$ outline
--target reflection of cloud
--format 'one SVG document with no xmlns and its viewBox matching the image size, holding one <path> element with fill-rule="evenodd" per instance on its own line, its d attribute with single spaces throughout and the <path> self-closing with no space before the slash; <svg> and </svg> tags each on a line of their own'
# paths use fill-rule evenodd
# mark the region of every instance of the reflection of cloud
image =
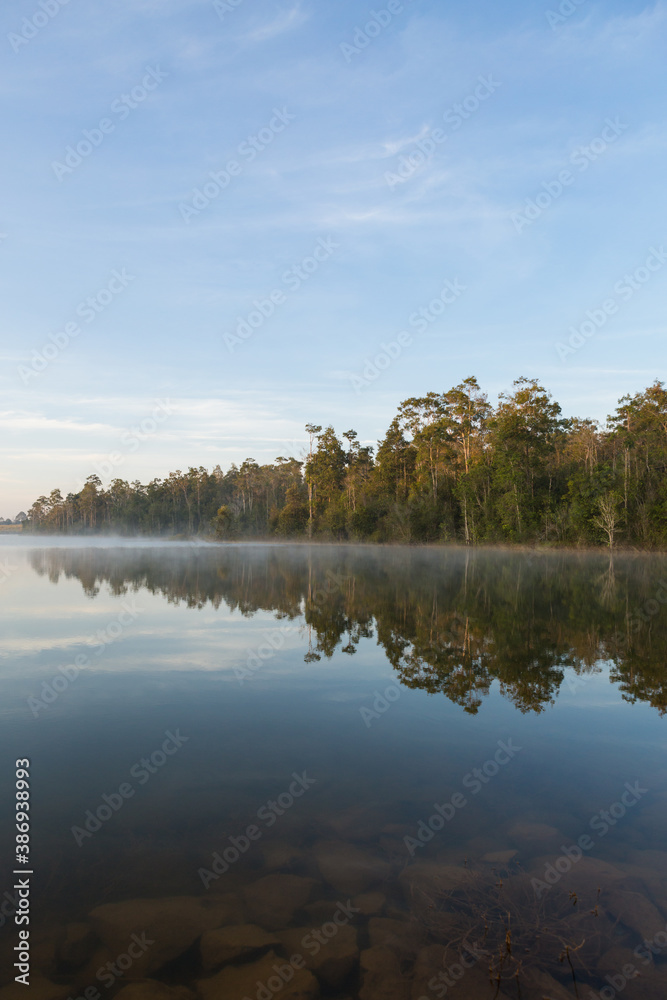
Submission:
<svg viewBox="0 0 667 1000">
<path fill-rule="evenodd" d="M 0 675 L 3 679 L 24 678 L 34 685 L 54 675 L 59 665 L 73 662 L 76 655 L 90 655 L 90 663 L 81 669 L 91 674 L 202 672 L 211 673 L 227 673 L 246 663 L 249 654 L 276 630 L 276 618 L 259 613 L 252 625 L 237 611 L 233 613 L 222 607 L 213 627 L 205 628 L 168 627 L 162 618 L 158 627 L 139 626 L 106 646 L 98 656 L 90 652 L 95 640 L 90 635 L 72 636 L 54 639 L 15 638 L 3 643 L 3 653 L 14 661 L 5 663 L 0 659 Z M 307 647 L 302 630 L 303 622 L 299 620 L 292 623 L 283 647 L 265 665 L 274 672 L 283 657 L 291 650 L 301 651 Z M 25 657 L 34 663 L 37 656 L 49 653 L 56 655 L 46 663 L 41 662 L 26 671 Z M 290 670 L 301 665 L 301 660 L 290 662 Z M 98 624 L 101 629 L 109 622 L 105 616 Z"/>
</svg>

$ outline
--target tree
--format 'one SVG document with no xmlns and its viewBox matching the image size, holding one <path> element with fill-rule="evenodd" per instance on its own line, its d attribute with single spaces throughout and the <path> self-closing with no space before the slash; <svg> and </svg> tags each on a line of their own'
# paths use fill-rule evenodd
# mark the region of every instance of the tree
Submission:
<svg viewBox="0 0 667 1000">
<path fill-rule="evenodd" d="M 392 421 L 384 439 L 378 443 L 378 447 L 374 478 L 380 494 L 384 498 L 389 498 L 393 501 L 401 502 L 407 500 L 415 462 L 415 454 L 414 450 L 406 439 L 401 428 L 399 418 L 395 417 Z"/>
<path fill-rule="evenodd" d="M 344 487 L 346 464 L 346 454 L 332 426 L 329 426 L 317 436 L 317 448 L 306 465 L 307 480 L 312 488 L 311 500 L 315 521 L 321 529 L 338 537 L 344 535 L 346 518 Z"/>
<path fill-rule="evenodd" d="M 603 537 L 613 549 L 622 524 L 624 541 L 647 548 L 667 546 L 667 389 L 657 380 L 644 391 L 623 397 L 603 429 L 590 419 L 562 418 L 560 407 L 535 379 L 518 378 L 494 409 L 472 375 L 450 389 L 404 400 L 376 449 L 361 445 L 356 430 L 346 430 L 340 440 L 332 426 L 306 425 L 310 444 L 305 462 L 279 456 L 274 463 L 259 465 L 252 457 L 225 470 L 190 466 L 144 484 L 115 479 L 105 488 L 95 475 L 64 496 L 58 488 L 37 499 L 29 509 L 27 530 L 37 531 L 207 534 L 216 530 L 218 511 L 224 508 L 230 517 L 221 521 L 223 532 L 250 538 L 300 534 L 408 542 L 463 540 L 469 545 L 502 540 L 598 545 Z"/>
<path fill-rule="evenodd" d="M 216 536 L 221 539 L 228 538 L 233 520 L 232 513 L 227 505 L 222 505 L 217 512 L 215 520 L 215 526 Z"/>
<path fill-rule="evenodd" d="M 498 508 L 503 526 L 507 532 L 520 536 L 539 519 L 541 508 L 550 501 L 551 482 L 549 478 L 548 460 L 555 451 L 556 438 L 563 428 L 560 407 L 536 380 L 522 377 L 513 382 L 514 393 L 500 395 L 500 403 L 490 424 L 495 485 L 500 493 Z M 548 484 L 547 496 L 539 493 Z"/>
<path fill-rule="evenodd" d="M 481 390 L 475 377 L 469 377 L 443 395 L 443 399 L 445 404 L 450 433 L 457 455 L 455 459 L 457 480 L 456 491 L 463 507 L 464 536 L 466 544 L 470 544 L 474 534 L 474 517 L 472 511 L 475 494 L 475 488 L 469 477 L 474 462 L 483 460 L 486 434 L 491 408 L 487 397 Z"/>
<path fill-rule="evenodd" d="M 91 529 L 95 529 L 97 522 L 99 499 L 98 490 L 102 485 L 101 481 L 97 475 L 92 475 L 87 478 L 84 486 L 79 495 L 79 503 L 83 518 L 83 528 L 87 526 Z"/>
<path fill-rule="evenodd" d="M 598 516 L 593 519 L 594 525 L 599 528 L 607 535 L 608 543 L 610 550 L 613 548 L 615 534 L 620 518 L 618 509 L 619 501 L 618 495 L 613 492 L 609 492 L 598 498 L 597 505 L 599 512 Z"/>
<path fill-rule="evenodd" d="M 446 404 L 444 398 L 433 391 L 424 397 L 407 399 L 399 407 L 399 418 L 412 435 L 412 443 L 415 450 L 415 457 L 417 477 L 417 486 L 424 486 L 429 490 L 434 504 L 438 499 L 438 489 L 443 459 L 449 448 L 451 440 L 449 424 L 446 413 Z"/>
<path fill-rule="evenodd" d="M 313 485 L 308 473 L 308 468 L 313 456 L 313 443 L 316 436 L 320 433 L 322 429 L 321 425 L 316 425 L 312 423 L 307 423 L 305 429 L 309 436 L 309 447 L 308 458 L 306 464 L 306 479 L 308 487 L 308 503 L 309 507 L 308 530 L 309 537 L 312 537 L 313 527 Z"/>
</svg>

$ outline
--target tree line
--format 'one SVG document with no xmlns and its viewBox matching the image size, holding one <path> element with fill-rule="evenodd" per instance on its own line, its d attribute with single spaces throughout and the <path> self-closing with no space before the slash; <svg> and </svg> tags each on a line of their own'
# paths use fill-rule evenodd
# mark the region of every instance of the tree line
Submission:
<svg viewBox="0 0 667 1000">
<path fill-rule="evenodd" d="M 308 444 L 302 459 L 279 457 L 271 464 L 260 465 L 251 458 L 226 470 L 191 467 L 145 484 L 116 478 L 105 488 L 97 475 L 89 476 L 80 492 L 63 495 L 59 489 L 37 499 L 28 512 L 27 530 L 42 532 L 88 532 L 215 537 L 225 540 L 249 538 L 300 538 L 404 543 L 453 542 L 475 544 L 499 542 L 654 547 L 667 545 L 667 389 L 657 380 L 643 392 L 623 397 L 604 427 L 591 419 L 564 418 L 559 404 L 537 380 L 521 377 L 494 407 L 473 376 L 446 392 L 405 399 L 377 447 L 362 445 L 354 429 L 338 435 L 333 427 L 307 423 Z"/>
</svg>

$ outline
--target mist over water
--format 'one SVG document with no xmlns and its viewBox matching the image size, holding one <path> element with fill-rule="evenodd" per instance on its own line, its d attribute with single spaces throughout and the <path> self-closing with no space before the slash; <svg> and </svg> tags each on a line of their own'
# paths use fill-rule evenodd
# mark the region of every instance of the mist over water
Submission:
<svg viewBox="0 0 667 1000">
<path fill-rule="evenodd" d="M 91 982 L 115 939 L 96 908 L 115 903 L 143 916 L 142 899 L 210 900 L 233 911 L 139 969 L 141 976 L 190 987 L 221 972 L 206 963 L 200 937 L 219 925 L 251 924 L 284 938 L 272 946 L 281 961 L 292 930 L 319 926 L 339 903 L 373 893 L 350 922 L 357 935 L 333 980 L 314 969 L 323 997 L 372 997 L 365 948 L 389 948 L 408 997 L 437 996 L 427 981 L 460 957 L 464 937 L 487 950 L 451 995 L 482 996 L 511 911 L 515 946 L 501 961 L 499 995 L 514 996 L 517 954 L 526 966 L 521 995 L 531 999 L 557 987 L 574 996 L 570 964 L 559 957 L 568 946 L 580 988 L 602 989 L 613 950 L 629 953 L 667 924 L 667 788 L 664 753 L 667 560 L 659 556 L 621 556 L 340 546 L 192 545 L 97 539 L 96 544 L 2 539 L 2 655 L 1 759 L 31 758 L 35 928 L 44 939 L 40 971 L 52 981 L 80 991 Z M 76 961 L 65 961 L 58 935 L 66 923 L 89 923 L 93 934 Z M 649 997 L 664 959 L 657 953 L 641 983 L 627 982 L 626 997 Z M 0 926 L 0 958 L 11 977 L 12 922 Z M 7 819 L 1 835 L 9 859 L 14 826 Z M 8 796 L 14 773 L 8 766 L 1 779 Z M 248 953 L 230 965 L 245 968 Z M 592 846 L 575 850 L 584 835 Z"/>
</svg>

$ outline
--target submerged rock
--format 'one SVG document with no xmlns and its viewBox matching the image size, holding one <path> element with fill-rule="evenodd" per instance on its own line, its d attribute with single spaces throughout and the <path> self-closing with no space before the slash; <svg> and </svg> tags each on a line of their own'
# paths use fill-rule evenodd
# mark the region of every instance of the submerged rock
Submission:
<svg viewBox="0 0 667 1000">
<path fill-rule="evenodd" d="M 442 993 L 442 986 L 445 982 L 440 980 L 433 985 L 437 986 L 437 992 L 432 990 L 429 984 L 434 977 L 438 978 L 440 973 L 445 972 L 448 957 L 446 948 L 440 944 L 431 944 L 421 949 L 417 956 L 414 967 L 414 977 L 411 989 L 412 1000 L 421 1000 L 422 996 L 428 997 Z M 449 955 L 450 961 L 453 956 Z"/>
<path fill-rule="evenodd" d="M 415 963 L 411 996 L 411 1000 L 430 1000 L 435 997 L 446 996 L 456 1000 L 508 1000 L 508 994 L 498 989 L 497 983 L 491 983 L 487 969 L 489 957 L 481 952 L 464 951 L 462 955 L 458 955 L 438 944 L 434 944 L 421 949 Z"/>
<path fill-rule="evenodd" d="M 541 887 L 542 894 L 553 893 L 555 887 L 559 891 L 575 891 L 579 897 L 585 900 L 586 905 L 596 903 L 598 890 L 603 890 L 608 886 L 626 878 L 626 873 L 610 863 L 593 857 L 583 856 L 578 861 L 573 860 L 562 866 L 565 870 L 559 872 L 555 865 L 563 855 L 546 855 L 533 859 L 527 875 L 529 880 L 538 879 L 550 888 Z M 554 873 L 559 877 L 554 882 Z"/>
<path fill-rule="evenodd" d="M 0 1000 L 48 1000 L 65 1000 L 70 995 L 71 987 L 56 984 L 38 974 L 30 973 L 29 987 L 15 982 L 0 989 Z"/>
<path fill-rule="evenodd" d="M 318 981 L 308 969 L 295 969 L 284 959 L 277 956 L 273 951 L 258 961 L 237 966 L 228 966 L 216 975 L 206 979 L 201 979 L 196 984 L 199 996 L 204 1000 L 239 1000 L 246 997 L 256 997 L 262 986 L 264 996 L 278 995 L 281 1000 L 318 1000 L 320 994 Z"/>
<path fill-rule="evenodd" d="M 639 893 L 624 890 L 619 888 L 606 891 L 602 897 L 604 907 L 611 916 L 619 920 L 638 934 L 640 938 L 650 940 L 660 931 L 664 930 L 665 921 L 658 909 L 646 897 Z"/>
<path fill-rule="evenodd" d="M 391 870 L 387 862 L 349 842 L 331 840 L 317 842 L 313 851 L 322 878 L 337 891 L 353 895 L 363 892 L 372 885 L 388 877 Z"/>
<path fill-rule="evenodd" d="M 305 961 L 306 967 L 315 974 L 321 983 L 331 989 L 341 988 L 357 965 L 359 954 L 356 931 L 353 927 L 332 925 L 336 929 L 336 933 L 327 938 L 323 928 L 294 928 L 281 932 L 280 936 L 283 947 L 289 956 L 301 955 Z"/>
<path fill-rule="evenodd" d="M 146 979 L 132 983 L 126 986 L 117 993 L 114 1000 L 162 1000 L 196 1000 L 195 994 L 184 986 L 170 986 L 155 980 Z"/>
<path fill-rule="evenodd" d="M 58 961 L 72 967 L 77 968 L 86 963 L 94 953 L 96 946 L 96 938 L 91 926 L 86 923 L 70 923 L 65 926 L 64 936 L 59 942 L 57 950 Z"/>
<path fill-rule="evenodd" d="M 59 962 L 59 948 L 65 936 L 65 930 L 62 924 L 43 924 L 31 929 L 30 940 L 31 967 L 48 979 L 55 975 Z M 11 971 L 13 979 L 15 971 Z"/>
<path fill-rule="evenodd" d="M 434 901 L 471 883 L 473 876 L 469 869 L 457 866 L 440 864 L 436 862 L 420 861 L 406 867 L 398 878 L 408 905 L 419 916 L 425 914 L 432 917 Z"/>
<path fill-rule="evenodd" d="M 522 974 L 521 979 L 522 985 L 532 987 L 536 991 L 535 996 L 540 998 L 543 996 L 547 997 L 551 1000 L 572 1000 L 574 993 L 564 986 L 548 973 L 539 970 L 533 967 L 529 967 L 522 970 Z"/>
<path fill-rule="evenodd" d="M 667 852 L 658 850 L 644 850 L 640 851 L 631 851 L 629 855 L 630 862 L 646 871 L 652 872 L 654 878 L 657 875 L 663 878 L 667 878 Z"/>
<path fill-rule="evenodd" d="M 269 933 L 256 925 L 245 924 L 225 927 L 205 932 L 201 939 L 200 947 L 204 971 L 211 971 L 219 966 L 241 958 L 246 958 L 260 951 L 279 946 L 280 940 L 273 934 Z"/>
<path fill-rule="evenodd" d="M 287 842 L 269 843 L 262 852 L 265 870 L 273 870 L 291 867 L 304 859 L 304 853 Z"/>
<path fill-rule="evenodd" d="M 359 909 L 362 914 L 368 916 L 380 915 L 386 903 L 386 896 L 379 892 L 369 892 L 355 896 L 352 901 L 355 908 Z"/>
<path fill-rule="evenodd" d="M 527 848 L 539 844 L 543 847 L 547 846 L 549 841 L 555 841 L 559 840 L 563 843 L 570 843 L 562 836 L 557 828 L 547 824 L 535 822 L 525 822 L 523 821 L 515 824 L 508 832 L 509 838 Z"/>
<path fill-rule="evenodd" d="M 409 979 L 403 975 L 398 957 L 391 949 L 383 947 L 373 947 L 362 952 L 360 958 L 362 973 L 362 986 L 359 992 L 359 1000 L 410 1000 L 411 990 L 411 984 Z"/>
<path fill-rule="evenodd" d="M 275 874 L 266 876 L 253 883 L 244 890 L 244 896 L 249 914 L 255 923 L 270 930 L 277 930 L 285 928 L 293 922 L 296 913 L 303 908 L 310 898 L 313 888 L 318 883 L 313 879 L 290 875 Z"/>
<path fill-rule="evenodd" d="M 319 899 L 307 904 L 302 908 L 308 915 L 310 925 L 314 927 L 319 926 L 326 922 L 331 920 L 333 915 L 337 908 L 336 903 L 329 899 Z"/>
<path fill-rule="evenodd" d="M 98 936 L 114 957 L 124 954 L 130 955 L 131 963 L 123 973 L 126 979 L 142 979 L 159 970 L 161 966 L 183 954 L 205 930 L 214 929 L 230 916 L 228 903 L 215 897 L 169 897 L 162 899 L 140 899 L 102 905 L 91 912 L 90 920 Z"/>
<path fill-rule="evenodd" d="M 114 954 L 107 948 L 100 944 L 94 951 L 86 963 L 75 970 L 72 974 L 73 985 L 78 989 L 84 989 L 92 982 L 97 982 L 97 972 L 105 967 L 108 963 L 112 963 L 118 953 Z"/>
<path fill-rule="evenodd" d="M 370 943 L 371 947 L 388 947 L 401 958 L 405 959 L 413 957 L 424 943 L 423 932 L 418 923 L 377 917 L 370 919 L 368 926 Z"/>
<path fill-rule="evenodd" d="M 618 945 L 615 945 L 603 954 L 600 958 L 597 964 L 599 970 L 612 972 L 617 969 L 622 969 L 624 965 L 632 965 L 636 967 L 643 966 L 643 960 L 638 958 L 634 951 L 629 948 Z M 652 959 L 648 962 L 648 966 L 652 964 Z"/>
<path fill-rule="evenodd" d="M 486 863 L 502 865 L 507 865 L 520 853 L 515 849 L 502 851 L 488 852 L 482 856 L 481 861 Z"/>
</svg>

